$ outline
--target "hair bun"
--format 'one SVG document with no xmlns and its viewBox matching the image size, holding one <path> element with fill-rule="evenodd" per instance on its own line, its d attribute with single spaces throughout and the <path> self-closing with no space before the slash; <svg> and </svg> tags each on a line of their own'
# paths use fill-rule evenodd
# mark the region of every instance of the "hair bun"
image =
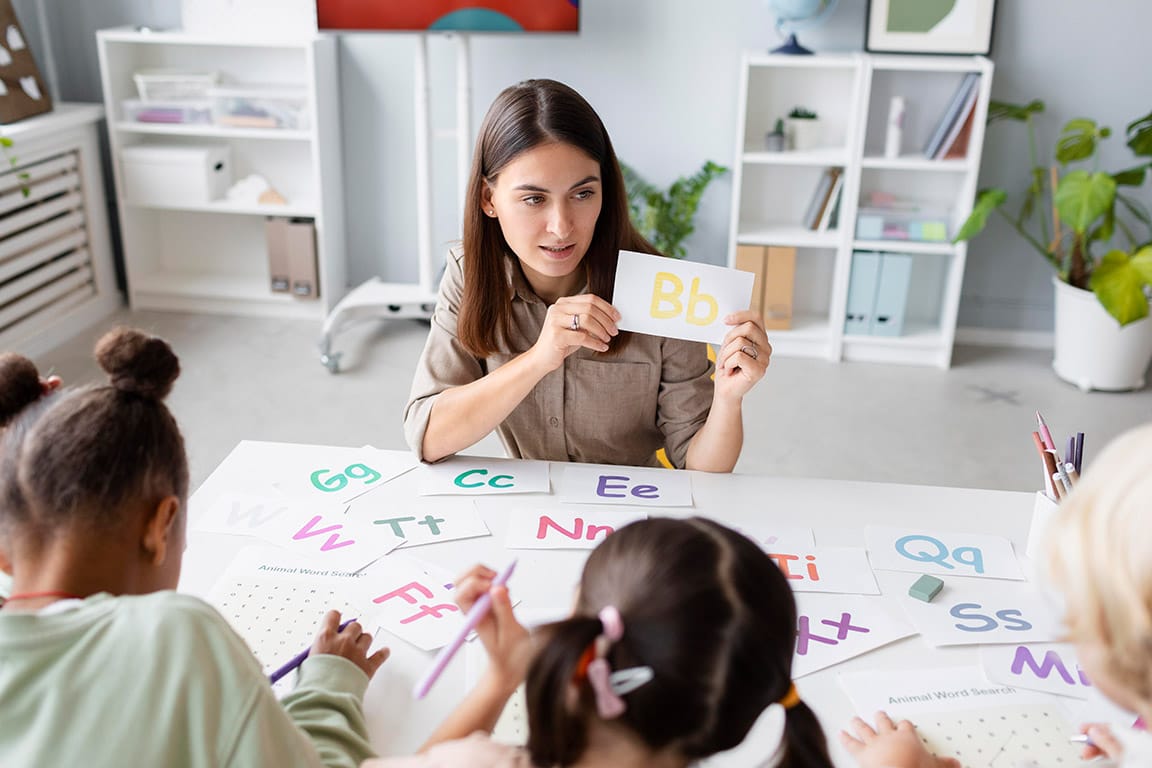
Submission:
<svg viewBox="0 0 1152 768">
<path fill-rule="evenodd" d="M 25 408 L 43 395 L 39 374 L 35 365 L 26 357 L 13 353 L 5 353 L 0 356 L 0 427 L 5 426 Z"/>
<path fill-rule="evenodd" d="M 121 391 L 159 399 L 166 398 L 180 372 L 179 360 L 169 345 L 161 338 L 149 336 L 133 328 L 118 327 L 105 334 L 96 344 L 95 355 L 100 366 L 109 374 L 111 385 Z"/>
</svg>

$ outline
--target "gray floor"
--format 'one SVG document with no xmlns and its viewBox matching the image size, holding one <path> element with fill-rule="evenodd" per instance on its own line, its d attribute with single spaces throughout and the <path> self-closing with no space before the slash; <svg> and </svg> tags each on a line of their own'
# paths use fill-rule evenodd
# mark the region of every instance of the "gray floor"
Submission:
<svg viewBox="0 0 1152 768">
<path fill-rule="evenodd" d="M 1049 352 L 985 347 L 958 347 L 952 370 L 783 358 L 774 358 L 765 380 L 745 399 L 746 442 L 737 472 L 1030 491 L 1040 486 L 1041 474 L 1030 436 L 1037 408 L 1044 414 L 1057 440 L 1075 430 L 1086 432 L 1086 464 L 1105 442 L 1134 424 L 1152 419 L 1152 389 L 1123 394 L 1083 393 L 1057 379 L 1051 370 Z M 117 324 L 130 324 L 167 338 L 181 357 L 183 372 L 169 401 L 185 432 L 195 488 L 241 439 L 405 449 L 400 422 L 413 367 L 422 348 L 427 326 L 417 321 L 368 322 L 337 335 L 337 348 L 344 351 L 344 372 L 333 376 L 319 364 L 315 344 L 319 329 L 316 322 L 124 311 L 35 360 L 44 372 L 51 367 L 71 384 L 99 379 L 90 350 L 102 331 Z M 471 452 L 501 456 L 500 445 L 491 435 Z"/>
</svg>

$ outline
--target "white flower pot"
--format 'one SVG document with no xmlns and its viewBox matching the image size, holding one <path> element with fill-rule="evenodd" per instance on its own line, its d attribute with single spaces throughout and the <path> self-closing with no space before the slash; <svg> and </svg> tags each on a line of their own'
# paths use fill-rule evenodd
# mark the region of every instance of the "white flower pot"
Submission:
<svg viewBox="0 0 1152 768">
<path fill-rule="evenodd" d="M 787 118 L 787 123 L 791 149 L 798 151 L 811 150 L 821 146 L 823 139 L 823 123 L 819 118 L 803 119 Z"/>
<path fill-rule="evenodd" d="M 1144 388 L 1146 372 L 1152 359 L 1152 315 L 1122 327 L 1101 305 L 1093 292 L 1072 286 L 1054 276 L 1055 298 L 1055 331 L 1053 369 L 1060 378 L 1077 386 L 1083 391 L 1096 390 L 1117 391 Z"/>
</svg>

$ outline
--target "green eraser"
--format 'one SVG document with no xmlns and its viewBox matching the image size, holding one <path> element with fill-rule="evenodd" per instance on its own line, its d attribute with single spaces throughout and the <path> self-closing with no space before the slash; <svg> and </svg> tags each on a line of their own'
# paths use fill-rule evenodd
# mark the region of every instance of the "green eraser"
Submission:
<svg viewBox="0 0 1152 768">
<path fill-rule="evenodd" d="M 925 602 L 931 602 L 934 597 L 940 592 L 943 586 L 942 580 L 933 576 L 927 575 L 923 575 L 909 588 L 909 595 Z"/>
</svg>

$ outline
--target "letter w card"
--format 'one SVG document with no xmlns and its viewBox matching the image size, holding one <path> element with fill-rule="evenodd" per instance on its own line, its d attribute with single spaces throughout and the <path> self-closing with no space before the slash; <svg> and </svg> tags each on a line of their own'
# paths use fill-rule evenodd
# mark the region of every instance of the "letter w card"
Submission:
<svg viewBox="0 0 1152 768">
<path fill-rule="evenodd" d="M 991 535 L 879 526 L 866 526 L 865 537 L 869 558 L 873 569 L 916 572 L 948 576 L 967 576 L 998 579 L 1025 580 L 1023 572 L 1010 541 L 1003 537 Z"/>
<path fill-rule="evenodd" d="M 747 272 L 694 262 L 622 250 L 619 254 L 612 304 L 622 313 L 618 326 L 621 330 L 703 342 L 720 343 L 729 329 L 723 318 L 733 312 L 746 310 L 750 307 L 755 274 Z"/>
</svg>

